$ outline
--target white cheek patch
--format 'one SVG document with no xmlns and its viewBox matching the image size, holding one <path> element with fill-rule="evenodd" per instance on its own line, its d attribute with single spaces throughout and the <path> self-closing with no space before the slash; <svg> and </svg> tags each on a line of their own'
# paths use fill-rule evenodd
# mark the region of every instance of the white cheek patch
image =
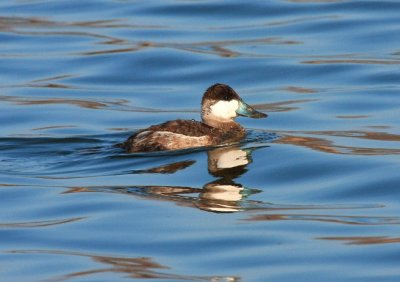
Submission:
<svg viewBox="0 0 400 282">
<path fill-rule="evenodd" d="M 212 115 L 224 119 L 228 119 L 236 117 L 237 115 L 236 111 L 239 107 L 239 102 L 236 100 L 233 100 L 229 101 L 220 101 L 210 107 Z"/>
</svg>

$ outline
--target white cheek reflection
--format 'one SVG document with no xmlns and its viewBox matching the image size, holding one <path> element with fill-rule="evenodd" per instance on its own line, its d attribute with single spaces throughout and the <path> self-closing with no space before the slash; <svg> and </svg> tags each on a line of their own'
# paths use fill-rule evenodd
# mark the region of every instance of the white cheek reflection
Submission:
<svg viewBox="0 0 400 282">
<path fill-rule="evenodd" d="M 238 149 L 236 150 L 231 150 L 221 154 L 218 158 L 217 161 L 217 168 L 220 169 L 230 168 L 240 166 L 247 165 L 249 162 L 247 155 L 247 153 L 243 150 Z"/>
<path fill-rule="evenodd" d="M 235 202 L 240 201 L 243 197 L 243 195 L 241 194 L 244 189 L 243 187 L 231 185 L 216 185 L 211 188 L 213 189 L 208 192 L 203 194 L 203 198 L 204 198 L 221 201 Z"/>
<path fill-rule="evenodd" d="M 223 119 L 228 119 L 236 117 L 237 115 L 236 111 L 239 107 L 239 102 L 236 100 L 232 100 L 230 101 L 220 101 L 210 107 L 211 111 L 212 114 Z"/>
</svg>

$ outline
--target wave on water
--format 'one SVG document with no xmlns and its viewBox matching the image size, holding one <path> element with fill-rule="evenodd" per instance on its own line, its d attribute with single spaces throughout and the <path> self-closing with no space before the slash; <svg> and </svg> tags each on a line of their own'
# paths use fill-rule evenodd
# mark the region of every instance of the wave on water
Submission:
<svg viewBox="0 0 400 282">
<path fill-rule="evenodd" d="M 45 176 L 57 176 L 68 175 L 71 177 L 84 177 L 83 172 L 88 177 L 95 175 L 103 175 L 122 174 L 128 172 L 123 168 L 126 161 L 142 158 L 170 158 L 173 164 L 175 157 L 185 155 L 201 152 L 206 152 L 218 148 L 223 148 L 227 146 L 216 147 L 208 147 L 194 148 L 181 150 L 130 154 L 125 152 L 115 145 L 126 139 L 128 135 L 124 133 L 111 134 L 78 136 L 64 137 L 6 137 L 0 138 L 0 172 L 7 174 L 27 175 L 40 177 Z M 249 130 L 247 138 L 237 145 L 229 144 L 228 148 L 233 146 L 246 147 L 255 147 L 264 146 L 277 139 L 277 134 L 253 130 Z M 152 173 L 151 169 L 146 170 L 140 169 L 134 170 L 130 165 L 130 173 L 134 172 L 139 173 L 147 172 Z M 120 167 L 118 161 L 122 162 Z M 153 172 L 158 171 L 154 168 Z"/>
</svg>

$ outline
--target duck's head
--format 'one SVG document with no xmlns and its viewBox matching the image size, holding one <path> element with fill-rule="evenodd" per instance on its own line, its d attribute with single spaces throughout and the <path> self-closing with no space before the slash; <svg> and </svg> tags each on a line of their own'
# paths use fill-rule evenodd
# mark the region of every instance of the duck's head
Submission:
<svg viewBox="0 0 400 282">
<path fill-rule="evenodd" d="M 211 126 L 218 127 L 218 124 L 232 122 L 238 116 L 244 116 L 252 118 L 264 118 L 268 115 L 256 110 L 244 102 L 236 92 L 228 85 L 218 83 L 209 87 L 204 94 L 202 100 L 202 121 Z"/>
</svg>

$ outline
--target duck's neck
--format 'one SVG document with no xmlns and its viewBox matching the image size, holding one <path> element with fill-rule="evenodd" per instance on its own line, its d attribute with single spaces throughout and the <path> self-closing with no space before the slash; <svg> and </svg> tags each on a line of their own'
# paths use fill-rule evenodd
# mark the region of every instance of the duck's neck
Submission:
<svg viewBox="0 0 400 282">
<path fill-rule="evenodd" d="M 245 131 L 243 127 L 232 118 L 231 117 L 225 118 L 218 116 L 214 115 L 212 111 L 210 110 L 211 108 L 211 102 L 207 100 L 202 102 L 202 107 L 201 116 L 203 123 L 227 133 L 230 132 L 235 132 L 235 130 L 238 135 L 243 135 Z"/>
<path fill-rule="evenodd" d="M 232 120 L 223 120 L 215 118 L 209 117 L 204 117 L 203 115 L 202 119 L 204 123 L 210 126 L 221 130 L 225 132 L 231 131 L 235 131 L 242 132 L 244 131 L 243 127 L 238 123 L 231 119 Z"/>
</svg>

